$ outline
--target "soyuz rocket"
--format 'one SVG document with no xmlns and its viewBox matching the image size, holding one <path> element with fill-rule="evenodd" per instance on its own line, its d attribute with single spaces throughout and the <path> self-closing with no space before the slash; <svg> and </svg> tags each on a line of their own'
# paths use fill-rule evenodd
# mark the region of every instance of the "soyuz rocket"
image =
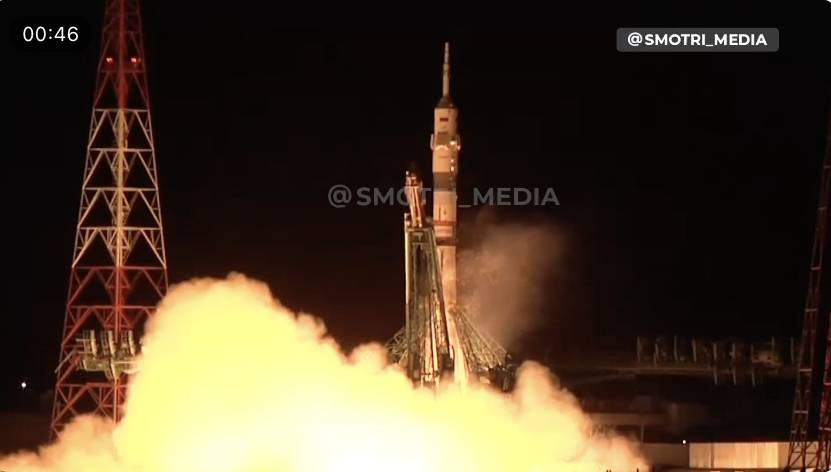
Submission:
<svg viewBox="0 0 831 472">
<path fill-rule="evenodd" d="M 431 137 L 430 145 L 432 153 L 433 187 L 433 224 L 437 244 L 444 299 L 447 308 L 452 308 L 457 302 L 456 252 L 457 236 L 457 178 L 459 167 L 459 154 L 461 147 L 461 139 L 458 133 L 458 111 L 450 96 L 450 70 L 449 43 L 445 43 L 442 79 L 442 95 L 434 110 L 434 131 Z"/>
</svg>

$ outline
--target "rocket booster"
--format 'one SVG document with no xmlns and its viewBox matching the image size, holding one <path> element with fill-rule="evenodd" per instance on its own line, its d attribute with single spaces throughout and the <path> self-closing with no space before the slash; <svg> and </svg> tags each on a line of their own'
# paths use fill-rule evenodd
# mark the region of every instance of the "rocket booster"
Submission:
<svg viewBox="0 0 831 472">
<path fill-rule="evenodd" d="M 450 76 L 449 43 L 445 43 L 442 79 L 442 96 L 434 110 L 434 131 L 431 137 L 433 180 L 433 224 L 437 242 L 445 304 L 449 308 L 456 304 L 457 296 L 456 263 L 457 222 L 457 178 L 459 167 L 459 154 L 461 147 L 461 141 L 458 132 L 458 110 L 453 103 L 450 96 Z"/>
</svg>

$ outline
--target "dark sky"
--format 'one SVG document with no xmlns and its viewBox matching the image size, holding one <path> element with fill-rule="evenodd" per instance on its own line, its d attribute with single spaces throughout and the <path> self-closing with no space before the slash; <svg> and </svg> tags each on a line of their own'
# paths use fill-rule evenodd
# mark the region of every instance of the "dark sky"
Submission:
<svg viewBox="0 0 831 472">
<path fill-rule="evenodd" d="M 600 21 L 588 13 L 545 23 L 533 12 L 515 13 L 503 24 L 494 16 L 479 27 L 443 22 L 438 31 L 346 28 L 345 21 L 325 29 L 318 17 L 259 13 L 253 9 L 145 2 L 145 36 L 170 277 L 173 282 L 236 270 L 267 282 L 284 304 L 319 315 L 343 344 L 386 339 L 403 323 L 402 207 L 333 209 L 327 202 L 327 189 L 333 185 L 398 187 L 410 162 L 429 170 L 432 109 L 439 97 L 442 40 L 453 42 L 453 96 L 460 109 L 463 139 L 461 193 L 488 186 L 553 187 L 561 206 L 496 209 L 501 221 L 547 222 L 568 233 L 568 276 L 556 279 L 547 302 L 558 316 L 529 338 L 524 352 L 537 357 L 547 343 L 587 350 L 612 344 L 633 345 L 634 335 L 661 333 L 752 337 L 797 334 L 802 308 L 831 93 L 831 3 L 816 0 L 796 11 L 717 11 L 695 20 L 678 12 L 640 17 L 634 12 Z M 3 153 L 5 228 L 6 293 L 2 302 L 2 390 L 7 393 L 24 377 L 40 392 L 50 387 L 59 343 L 98 50 L 98 34 L 81 53 L 23 53 L 3 45 L 3 75 L 11 81 L 2 108 L 10 134 Z M 781 50 L 772 54 L 619 54 L 614 45 L 615 28 L 634 25 L 775 26 L 781 28 Z M 60 6 L 38 1 L 4 0 L 0 6 L 0 24 L 22 14 L 72 14 L 84 16 L 96 32 L 100 29 L 101 2 L 73 2 Z"/>
</svg>

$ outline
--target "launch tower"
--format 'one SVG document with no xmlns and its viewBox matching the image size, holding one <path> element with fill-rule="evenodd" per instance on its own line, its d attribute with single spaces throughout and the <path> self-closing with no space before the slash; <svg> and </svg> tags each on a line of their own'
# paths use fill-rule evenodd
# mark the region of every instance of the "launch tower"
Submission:
<svg viewBox="0 0 831 472">
<path fill-rule="evenodd" d="M 796 364 L 796 381 L 790 433 L 788 468 L 792 470 L 828 470 L 831 466 L 831 309 L 828 314 L 828 333 L 825 342 L 820 343 L 818 330 L 823 289 L 821 279 L 824 266 L 823 259 L 827 238 L 829 218 L 828 206 L 831 195 L 831 117 L 827 135 L 826 150 L 821 172 L 814 238 L 811 255 L 808 285 L 803 316 L 802 330 Z M 811 436 L 810 412 L 813 401 L 812 386 L 821 377 L 821 387 L 819 417 L 819 437 L 816 443 Z M 815 366 L 819 360 L 822 371 L 822 377 L 818 376 L 820 370 Z M 821 351 L 817 352 L 817 348 L 826 350 L 823 357 Z"/>
<path fill-rule="evenodd" d="M 405 255 L 406 305 L 405 325 L 387 345 L 393 360 L 404 367 L 408 375 L 416 384 L 434 386 L 444 380 L 463 384 L 469 381 L 496 382 L 505 387 L 507 354 L 498 343 L 479 330 L 459 306 L 448 308 L 444 300 L 441 275 L 438 262 L 439 250 L 433 224 L 424 215 L 423 188 L 416 174 L 407 173 L 405 187 L 410 211 L 405 217 Z"/>
<path fill-rule="evenodd" d="M 50 432 L 53 438 L 75 414 L 91 412 L 119 421 L 126 390 L 126 373 L 136 347 L 133 341 L 134 331 L 140 329 L 166 291 L 168 284 L 154 143 L 152 131 L 142 27 L 138 0 L 106 0 L 100 53 L 81 194 L 55 391 Z"/>
</svg>

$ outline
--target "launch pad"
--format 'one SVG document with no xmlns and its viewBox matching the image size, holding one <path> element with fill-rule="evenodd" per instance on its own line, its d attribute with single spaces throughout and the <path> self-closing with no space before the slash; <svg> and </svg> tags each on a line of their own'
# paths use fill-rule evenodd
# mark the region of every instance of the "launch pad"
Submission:
<svg viewBox="0 0 831 472">
<path fill-rule="evenodd" d="M 429 219 L 425 217 L 422 186 L 416 174 L 407 173 L 405 187 L 410 210 L 405 217 L 405 259 L 406 303 L 405 326 L 387 343 L 391 360 L 404 367 L 409 377 L 417 384 L 435 386 L 444 378 L 462 383 L 472 380 L 488 383 L 498 382 L 499 387 L 506 389 L 511 385 L 507 365 L 508 353 L 494 340 L 479 330 L 458 304 L 448 309 L 444 296 L 437 244 L 434 229 Z"/>
</svg>

